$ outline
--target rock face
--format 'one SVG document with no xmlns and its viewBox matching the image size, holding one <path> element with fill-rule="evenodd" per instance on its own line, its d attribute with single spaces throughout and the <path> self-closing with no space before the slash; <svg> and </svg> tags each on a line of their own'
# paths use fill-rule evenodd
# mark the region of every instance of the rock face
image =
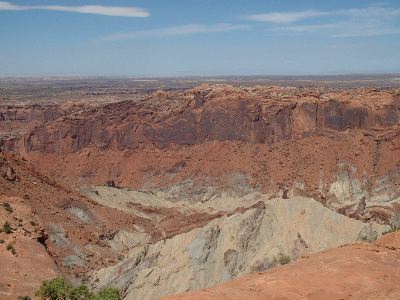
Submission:
<svg viewBox="0 0 400 300">
<path fill-rule="evenodd" d="M 50 103 L 29 103 L 25 104 L 21 103 L 15 103 L 11 105 L 0 104 L 0 150 L 11 151 L 18 151 L 17 145 L 23 135 L 24 131 L 29 130 L 33 127 L 51 122 L 79 110 L 88 105 L 83 103 L 72 103 L 68 102 L 60 104 Z"/>
<path fill-rule="evenodd" d="M 71 153 L 92 146 L 104 149 L 114 148 L 119 150 L 136 148 L 142 145 L 153 145 L 159 148 L 163 148 L 173 145 L 193 145 L 208 141 L 237 141 L 249 143 L 270 144 L 282 140 L 297 139 L 314 135 L 327 135 L 333 132 L 340 132 L 350 129 L 359 129 L 368 130 L 391 127 L 399 125 L 400 115 L 400 98 L 393 93 L 384 91 L 333 92 L 303 91 L 295 89 L 253 88 L 243 89 L 226 86 L 219 86 L 208 89 L 190 90 L 184 93 L 159 92 L 141 101 L 132 101 L 109 104 L 93 110 L 89 110 L 49 125 L 42 125 L 27 134 L 24 141 L 25 147 L 28 151 L 38 151 L 52 153 Z"/>
<path fill-rule="evenodd" d="M 115 285 L 123 291 L 124 299 L 153 299 L 182 291 L 202 289 L 251 272 L 262 271 L 291 259 L 294 260 L 302 256 L 358 241 L 373 241 L 388 227 L 371 223 L 367 224 L 347 218 L 321 206 L 318 202 L 311 199 L 299 198 L 266 200 L 259 202 L 258 207 L 240 213 L 214 220 L 201 228 L 149 245 L 133 248 L 124 260 L 116 265 L 93 273 L 91 283 L 96 287 Z"/>
<path fill-rule="evenodd" d="M 5 123 L 18 122 L 25 123 L 29 123 L 33 121 L 44 122 L 53 121 L 66 114 L 61 110 L 59 105 L 45 105 L 34 104 L 30 105 L 0 105 L 0 121 Z"/>
<path fill-rule="evenodd" d="M 400 278 L 399 266 L 400 260 L 400 233 L 394 233 L 383 237 L 373 245 L 365 244 L 348 245 L 340 248 L 320 253 L 303 258 L 287 266 L 280 267 L 266 272 L 245 276 L 210 289 L 169 297 L 163 299 L 187 300 L 192 299 L 204 300 L 219 299 L 288 299 L 371 299 L 400 299 L 400 289 L 397 283 Z"/>
<path fill-rule="evenodd" d="M 38 123 L 20 133 L 19 137 L 14 139 L 10 147 L 3 143 L 3 148 L 10 148 L 20 152 L 56 177 L 74 185 L 97 185 L 112 181 L 117 186 L 144 189 L 162 188 L 178 184 L 194 177 L 206 187 L 209 181 L 217 182 L 223 189 L 231 184 L 230 179 L 239 173 L 247 180 L 247 184 L 266 192 L 280 194 L 284 185 L 286 194 L 305 195 L 318 199 L 327 206 L 363 220 L 386 222 L 400 211 L 400 207 L 393 205 L 399 200 L 400 172 L 400 95 L 394 90 L 360 89 L 340 91 L 267 87 L 235 87 L 223 85 L 210 86 L 203 86 L 182 92 L 156 92 L 143 99 L 104 104 L 76 109 L 61 118 Z M 365 208 L 354 212 L 365 197 Z"/>
</svg>

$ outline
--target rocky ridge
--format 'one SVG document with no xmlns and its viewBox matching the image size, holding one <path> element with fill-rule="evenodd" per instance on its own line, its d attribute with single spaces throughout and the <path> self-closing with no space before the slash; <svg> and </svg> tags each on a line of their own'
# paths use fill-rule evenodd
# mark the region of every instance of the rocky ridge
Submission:
<svg viewBox="0 0 400 300">
<path fill-rule="evenodd" d="M 210 289 L 169 297 L 161 298 L 167 300 L 178 299 L 182 300 L 187 299 L 209 300 L 214 299 L 280 299 L 284 300 L 295 299 L 366 299 L 370 300 L 375 299 L 399 299 L 400 291 L 397 283 L 400 278 L 399 266 L 400 246 L 400 233 L 391 233 L 372 244 L 359 243 L 304 257 L 289 265 L 276 268 L 264 273 L 257 273 L 239 278 Z"/>
<path fill-rule="evenodd" d="M 202 289 L 248 273 L 262 271 L 307 255 L 358 241 L 374 241 L 384 231 L 388 230 L 390 226 L 378 225 L 373 223 L 365 224 L 338 214 L 324 207 L 312 199 L 297 197 L 290 199 L 277 199 L 269 200 L 261 197 L 256 207 L 249 209 L 242 213 L 238 213 L 213 220 L 203 227 L 148 245 L 132 247 L 124 260 L 114 266 L 99 270 L 91 275 L 92 287 L 97 288 L 109 285 L 115 285 L 121 290 L 124 299 L 158 299 L 159 297 L 185 291 Z"/>
</svg>

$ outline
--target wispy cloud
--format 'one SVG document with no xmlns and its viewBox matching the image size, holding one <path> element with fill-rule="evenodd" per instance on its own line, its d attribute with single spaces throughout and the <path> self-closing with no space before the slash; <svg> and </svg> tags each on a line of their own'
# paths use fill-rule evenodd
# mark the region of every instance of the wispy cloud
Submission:
<svg viewBox="0 0 400 300">
<path fill-rule="evenodd" d="M 197 34 L 206 33 L 211 33 L 226 32 L 238 30 L 248 29 L 251 27 L 247 25 L 237 24 L 239 25 L 232 24 L 221 23 L 217 24 L 210 25 L 200 24 L 192 24 L 162 28 L 153 29 L 147 30 L 133 31 L 129 32 L 112 34 L 104 37 L 100 40 L 107 41 L 127 40 L 131 39 L 146 38 L 160 37 L 169 36 L 181 36 Z"/>
<path fill-rule="evenodd" d="M 291 12 L 277 12 L 261 14 L 253 14 L 242 17 L 248 20 L 254 21 L 274 23 L 290 23 L 306 19 L 308 18 L 325 16 L 330 14 L 329 12 L 325 12 L 312 10 L 305 10 L 307 11 Z"/>
<path fill-rule="evenodd" d="M 131 7 L 109 6 L 95 5 L 69 6 L 49 5 L 17 5 L 7 2 L 0 1 L 0 10 L 16 11 L 39 10 L 58 11 L 75 13 L 92 14 L 119 17 L 147 17 L 151 14 L 143 8 Z"/>
<path fill-rule="evenodd" d="M 365 8 L 359 8 L 331 11 L 321 11 L 313 10 L 293 12 L 277 12 L 262 14 L 256 14 L 245 16 L 245 19 L 254 21 L 265 22 L 271 25 L 267 29 L 277 32 L 308 33 L 321 33 L 333 37 L 352 37 L 373 36 L 393 34 L 400 34 L 400 8 L 393 8 L 382 6 L 370 6 Z"/>
</svg>

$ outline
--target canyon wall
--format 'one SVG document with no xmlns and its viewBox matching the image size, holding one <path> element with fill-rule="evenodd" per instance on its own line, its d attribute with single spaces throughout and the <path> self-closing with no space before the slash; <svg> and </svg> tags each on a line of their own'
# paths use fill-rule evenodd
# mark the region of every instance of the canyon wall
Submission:
<svg viewBox="0 0 400 300">
<path fill-rule="evenodd" d="M 305 195 L 316 199 L 325 205 L 343 213 L 366 221 L 371 219 L 387 223 L 400 209 L 400 205 L 395 205 L 400 197 L 400 94 L 395 90 L 362 89 L 342 90 L 327 90 L 267 87 L 237 87 L 217 85 L 203 86 L 182 92 L 156 92 L 141 99 L 94 105 L 69 106 L 65 103 L 57 109 L 50 106 L 39 113 L 8 113 L 8 124 L 14 124 L 19 130 L 14 131 L 12 139 L 3 138 L 2 149 L 19 152 L 52 176 L 74 186 L 86 185 L 100 185 L 112 180 L 119 186 L 148 190 L 194 184 L 188 193 L 192 199 L 203 198 L 195 195 L 194 189 L 202 196 L 204 190 L 228 191 L 233 184 L 237 190 L 246 186 L 277 195 Z M 26 126 L 20 124 L 30 117 L 33 121 Z"/>
<path fill-rule="evenodd" d="M 209 141 L 237 141 L 249 143 L 271 144 L 283 140 L 299 139 L 315 135 L 329 135 L 336 132 L 340 133 L 349 129 L 357 129 L 372 131 L 397 127 L 400 121 L 400 97 L 391 92 L 383 91 L 364 91 L 360 94 L 348 92 L 326 93 L 307 92 L 289 89 L 283 91 L 265 88 L 247 90 L 230 87 L 217 87 L 208 89 L 192 90 L 183 93 L 161 92 L 152 95 L 142 101 L 131 101 L 109 104 L 65 117 L 49 124 L 43 124 L 33 129 L 24 136 L 24 148 L 28 151 L 37 151 L 51 153 L 67 153 L 76 152 L 87 147 L 96 147 L 102 149 L 132 149 L 145 145 L 151 145 L 160 148 L 176 145 L 193 145 Z"/>
<path fill-rule="evenodd" d="M 142 298 L 151 299 L 176 292 L 204 288 L 252 272 L 263 271 L 280 263 L 280 259 L 296 259 L 309 254 L 356 241 L 372 241 L 399 222 L 400 208 L 400 101 L 398 91 L 369 89 L 329 90 L 265 87 L 238 87 L 216 85 L 203 86 L 182 92 L 156 92 L 143 98 L 109 103 L 53 103 L 0 106 L 0 149 L 4 151 L 0 157 L 0 188 L 6 197 L 17 197 L 19 201 L 26 201 L 46 228 L 46 239 L 42 242 L 60 270 L 72 278 L 88 280 L 93 289 L 115 283 L 126 299 Z"/>
</svg>

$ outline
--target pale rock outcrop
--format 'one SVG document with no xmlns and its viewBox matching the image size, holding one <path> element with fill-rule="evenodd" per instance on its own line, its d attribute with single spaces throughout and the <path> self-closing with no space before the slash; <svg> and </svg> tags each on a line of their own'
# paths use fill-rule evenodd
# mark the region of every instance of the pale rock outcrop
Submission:
<svg viewBox="0 0 400 300">
<path fill-rule="evenodd" d="M 278 264 L 281 257 L 289 256 L 291 259 L 358 241 L 373 241 L 385 230 L 390 227 L 373 223 L 367 224 L 343 216 L 324 207 L 319 203 L 309 198 L 296 197 L 291 199 L 277 199 L 260 201 L 258 207 L 240 213 L 214 220 L 205 226 L 150 245 L 133 248 L 124 260 L 116 265 L 94 272 L 91 276 L 92 287 L 99 287 L 111 284 L 121 289 L 125 299 L 152 299 L 180 292 L 202 289 L 251 272 L 265 270 Z"/>
</svg>

